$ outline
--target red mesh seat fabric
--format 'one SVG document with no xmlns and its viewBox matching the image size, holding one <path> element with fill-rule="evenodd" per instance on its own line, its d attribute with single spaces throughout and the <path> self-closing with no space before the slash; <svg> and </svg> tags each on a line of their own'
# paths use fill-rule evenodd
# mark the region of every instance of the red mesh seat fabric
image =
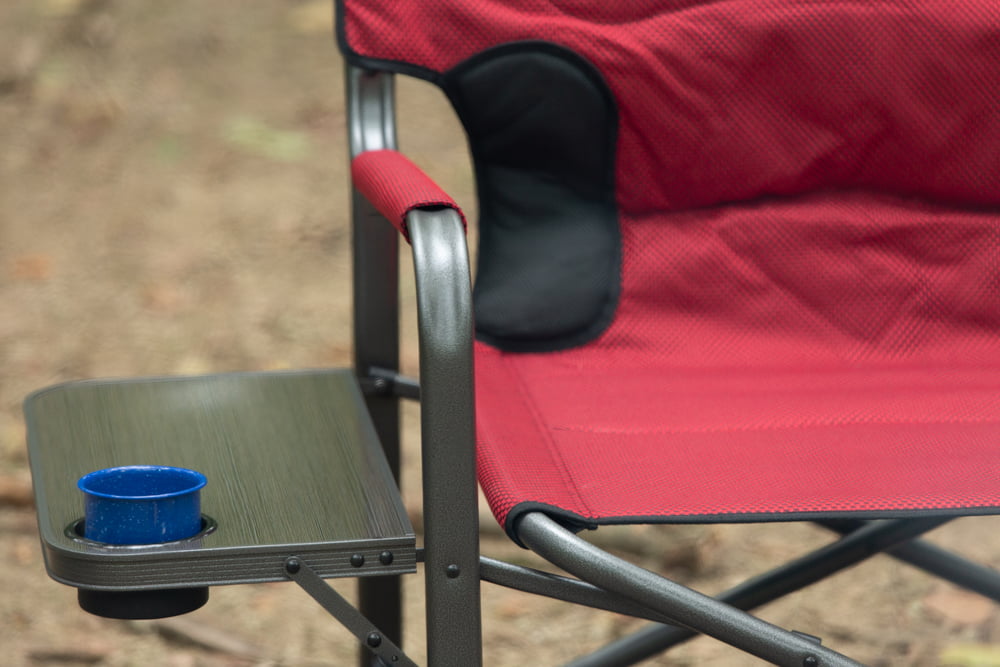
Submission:
<svg viewBox="0 0 1000 667">
<path fill-rule="evenodd" d="M 1000 381 L 993 315 L 969 306 L 963 322 L 945 323 L 940 317 L 964 310 L 960 298 L 987 305 L 995 299 L 995 285 L 961 286 L 960 275 L 997 259 L 988 242 L 995 216 L 924 209 L 859 195 L 850 203 L 880 221 L 878 228 L 862 222 L 840 227 L 836 236 L 848 247 L 872 234 L 912 236 L 912 229 L 921 229 L 927 243 L 937 247 L 943 235 L 983 235 L 957 264 L 901 265 L 900 249 L 877 252 L 862 266 L 854 263 L 817 285 L 814 268 L 834 261 L 825 250 L 809 249 L 787 226 L 797 226 L 803 237 L 818 233 L 815 224 L 850 211 L 841 196 L 727 209 L 712 230 L 661 232 L 626 245 L 626 295 L 613 326 L 601 339 L 583 348 L 551 354 L 511 354 L 480 345 L 477 351 L 481 481 L 499 518 L 525 501 L 555 507 L 585 522 L 788 518 L 866 512 L 887 516 L 903 510 L 961 510 L 996 507 L 1000 498 L 992 481 L 1000 469 Z M 689 277 L 670 290 L 650 280 L 636 260 L 645 254 Z M 761 245 L 790 251 L 772 264 L 748 259 Z M 866 275 L 896 276 L 897 285 L 865 283 Z M 660 306 L 677 302 L 703 304 L 680 311 Z M 895 290 L 895 308 L 887 313 L 881 305 Z M 857 279 L 852 288 L 834 277 Z"/>
<path fill-rule="evenodd" d="M 1000 300 L 1000 9 L 993 0 L 915 0 L 891 3 L 672 0 L 637 9 L 631 3 L 517 2 L 435 3 L 433 8 L 390 0 L 342 5 L 342 38 L 352 58 L 432 77 L 491 47 L 521 40 L 545 40 L 570 48 L 601 71 L 617 104 L 615 196 L 621 242 L 620 287 L 611 322 L 595 339 L 570 349 L 526 354 L 477 345 L 477 410 L 481 483 L 501 524 L 519 510 L 540 508 L 582 525 L 630 521 L 746 520 L 940 512 L 994 512 L 1000 504 Z"/>
</svg>

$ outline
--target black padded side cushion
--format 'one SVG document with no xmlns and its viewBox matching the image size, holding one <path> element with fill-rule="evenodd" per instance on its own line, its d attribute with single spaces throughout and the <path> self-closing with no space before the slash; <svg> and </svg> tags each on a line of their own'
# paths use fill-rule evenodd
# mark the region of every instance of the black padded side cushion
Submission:
<svg viewBox="0 0 1000 667">
<path fill-rule="evenodd" d="M 614 166 L 617 117 L 614 99 L 599 72 L 590 63 L 564 47 L 545 42 L 517 42 L 484 51 L 443 74 L 441 82 L 466 129 L 475 166 L 480 206 L 480 239 L 477 276 L 474 291 L 477 338 L 497 347 L 514 351 L 548 351 L 569 348 L 596 338 L 611 323 L 619 290 L 621 244 L 614 195 Z"/>
</svg>

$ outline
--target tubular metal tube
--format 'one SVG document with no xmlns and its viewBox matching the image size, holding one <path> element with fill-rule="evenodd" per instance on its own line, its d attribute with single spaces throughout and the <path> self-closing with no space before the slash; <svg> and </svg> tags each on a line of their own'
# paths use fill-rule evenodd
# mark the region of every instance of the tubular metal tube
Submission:
<svg viewBox="0 0 1000 667">
<path fill-rule="evenodd" d="M 454 209 L 416 210 L 406 216 L 413 251 L 417 298 L 421 372 L 420 376 L 424 511 L 425 581 L 427 601 L 428 662 L 435 667 L 474 667 L 482 664 L 473 363 L 473 320 L 469 262 L 464 225 Z"/>
<path fill-rule="evenodd" d="M 692 630 L 709 635 L 772 663 L 789 667 L 812 665 L 819 667 L 856 667 L 861 664 L 802 636 L 785 630 L 752 616 L 729 605 L 687 588 L 609 554 L 583 540 L 540 513 L 531 513 L 523 516 L 517 526 L 518 535 L 533 551 L 572 574 L 599 587 L 629 598 L 640 604 L 676 620 Z"/>
<path fill-rule="evenodd" d="M 848 536 L 791 562 L 753 578 L 719 595 L 716 599 L 740 610 L 750 610 L 807 586 L 896 545 L 902 544 L 946 522 L 950 518 L 929 518 L 871 522 Z M 570 663 L 570 667 L 622 667 L 633 664 L 657 654 L 699 634 L 689 628 L 653 625 Z"/>
<path fill-rule="evenodd" d="M 977 563 L 925 541 L 916 539 L 885 551 L 888 555 L 945 580 L 1000 603 L 1000 572 L 984 565 Z M 821 521 L 816 523 L 842 535 L 850 534 L 864 526 L 866 521 Z"/>
<path fill-rule="evenodd" d="M 396 149 L 395 100 L 394 76 L 390 73 L 369 71 L 347 65 L 345 75 L 345 83 L 347 90 L 348 136 L 351 159 L 366 150 Z"/>
<path fill-rule="evenodd" d="M 398 284 L 398 232 L 384 220 L 371 204 L 352 187 L 352 202 L 354 369 L 359 376 L 367 375 L 370 368 L 377 367 L 397 371 L 399 363 Z M 348 137 L 351 158 L 368 149 L 395 148 L 394 80 L 390 74 L 369 72 L 348 66 L 344 72 L 348 115 Z M 399 577 L 371 577 L 358 579 L 359 610 L 397 643 L 402 640 L 402 589 Z M 366 396 L 366 404 L 390 467 L 398 483 L 400 462 L 399 441 L 400 426 L 399 403 L 395 396 Z M 360 667 L 378 664 L 368 651 L 361 650 Z"/>
<path fill-rule="evenodd" d="M 668 624 L 672 623 L 671 619 L 624 598 L 617 596 L 586 582 L 501 561 L 482 557 L 480 563 L 482 581 L 533 594 L 552 598 L 580 605 Z"/>
</svg>

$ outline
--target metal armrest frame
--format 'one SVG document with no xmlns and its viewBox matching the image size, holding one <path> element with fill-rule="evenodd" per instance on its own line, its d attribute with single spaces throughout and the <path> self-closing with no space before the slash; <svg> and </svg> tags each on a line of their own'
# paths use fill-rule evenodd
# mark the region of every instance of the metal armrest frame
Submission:
<svg viewBox="0 0 1000 667">
<path fill-rule="evenodd" d="M 417 297 L 419 334 L 425 564 L 424 570 L 427 601 L 428 660 L 433 667 L 481 665 L 481 644 L 478 501 L 476 475 L 474 391 L 473 372 L 473 320 L 469 262 L 464 225 L 455 209 L 419 210 L 409 212 L 407 221 L 413 252 Z"/>
<path fill-rule="evenodd" d="M 455 210 L 414 210 L 407 216 L 416 276 L 421 373 L 420 386 L 424 483 L 424 526 L 428 661 L 435 667 L 472 667 L 481 664 L 478 525 L 475 467 L 471 284 L 465 229 Z M 356 189 L 352 189 L 353 220 L 355 368 L 363 385 L 399 372 L 398 280 L 399 234 Z M 350 157 L 366 151 L 396 148 L 393 75 L 346 67 Z M 397 641 L 402 628 L 399 579 L 371 579 L 360 581 L 361 611 Z M 365 399 L 393 472 L 399 478 L 399 409 L 397 392 L 370 391 Z M 371 664 L 362 655 L 362 665 Z"/>
</svg>

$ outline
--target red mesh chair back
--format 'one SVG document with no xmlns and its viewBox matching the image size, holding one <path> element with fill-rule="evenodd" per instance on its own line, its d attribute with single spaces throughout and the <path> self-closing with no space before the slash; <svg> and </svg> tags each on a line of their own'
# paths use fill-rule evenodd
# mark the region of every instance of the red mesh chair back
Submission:
<svg viewBox="0 0 1000 667">
<path fill-rule="evenodd" d="M 994 511 L 1000 499 L 985 481 L 1000 467 L 1000 453 L 983 445 L 996 440 L 1000 264 L 1000 107 L 1000 11 L 992 0 L 869 3 L 784 1 L 615 3 L 567 2 L 402 2 L 340 2 L 339 37 L 351 63 L 421 76 L 443 86 L 470 134 L 482 211 L 477 303 L 480 476 L 502 523 L 514 507 L 546 507 L 572 522 L 764 518 L 916 511 Z M 955 455 L 947 466 L 937 463 L 942 450 Z"/>
</svg>

